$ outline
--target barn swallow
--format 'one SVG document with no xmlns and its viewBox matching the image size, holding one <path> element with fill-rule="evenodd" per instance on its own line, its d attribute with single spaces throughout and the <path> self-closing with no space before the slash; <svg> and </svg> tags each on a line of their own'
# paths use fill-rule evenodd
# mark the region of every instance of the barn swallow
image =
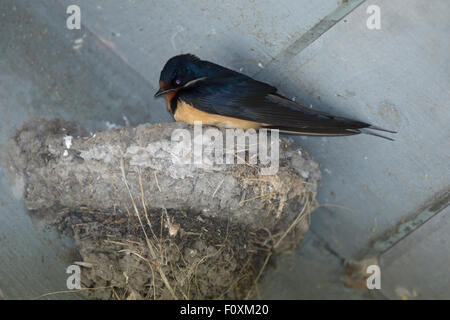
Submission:
<svg viewBox="0 0 450 320">
<path fill-rule="evenodd" d="M 169 59 L 161 72 L 158 90 L 154 97 L 165 95 L 167 108 L 176 121 L 180 121 L 192 124 L 196 121 L 201 121 L 203 125 L 208 125 L 227 128 L 254 129 L 279 129 L 281 133 L 316 136 L 345 136 L 363 133 L 377 136 L 391 140 L 393 139 L 368 130 L 370 129 L 392 133 L 396 132 L 371 125 L 367 123 L 329 114 L 303 106 L 277 93 L 277 88 L 211 62 L 202 60 L 191 54 L 182 54 Z"/>
</svg>

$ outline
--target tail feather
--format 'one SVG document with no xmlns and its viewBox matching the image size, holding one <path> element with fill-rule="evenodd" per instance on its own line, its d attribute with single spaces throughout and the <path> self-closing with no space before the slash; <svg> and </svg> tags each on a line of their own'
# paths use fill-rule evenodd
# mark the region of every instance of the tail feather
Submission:
<svg viewBox="0 0 450 320">
<path fill-rule="evenodd" d="M 378 126 L 370 125 L 370 126 L 366 128 L 374 130 L 382 131 L 394 134 L 398 133 L 395 131 L 390 130 L 379 127 Z"/>
<path fill-rule="evenodd" d="M 360 129 L 360 132 L 364 134 L 380 137 L 391 141 L 395 141 L 394 139 L 377 133 L 373 132 L 367 129 L 369 129 L 378 130 L 393 133 L 397 133 L 393 131 L 379 129 L 375 129 L 371 127 L 368 128 L 366 128 Z"/>
<path fill-rule="evenodd" d="M 311 128 L 299 128 L 295 127 L 279 126 L 272 125 L 268 126 L 264 126 L 263 128 L 268 129 L 277 129 L 283 133 L 297 135 L 320 136 L 346 136 L 353 135 L 361 133 L 358 129 L 350 129 L 335 127 Z"/>
<path fill-rule="evenodd" d="M 347 136 L 359 134 L 361 133 L 378 137 L 386 139 L 392 141 L 396 141 L 389 137 L 373 132 L 367 129 L 383 131 L 392 133 L 396 133 L 396 132 L 376 127 L 370 126 L 366 128 L 360 128 L 356 129 L 352 128 L 326 128 L 297 128 L 293 127 L 275 126 L 272 125 L 268 126 L 264 126 L 265 129 L 278 129 L 282 133 L 296 135 L 319 136 Z"/>
</svg>

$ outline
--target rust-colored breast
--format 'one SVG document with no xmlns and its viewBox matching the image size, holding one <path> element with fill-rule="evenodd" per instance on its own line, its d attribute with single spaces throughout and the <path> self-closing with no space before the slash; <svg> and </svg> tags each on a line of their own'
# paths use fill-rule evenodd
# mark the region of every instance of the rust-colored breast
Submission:
<svg viewBox="0 0 450 320">
<path fill-rule="evenodd" d="M 177 101 L 177 107 L 175 112 L 174 117 L 176 121 L 185 122 L 193 125 L 195 121 L 201 121 L 203 125 L 208 125 L 226 128 L 237 128 L 246 130 L 249 129 L 258 129 L 262 126 L 260 123 L 224 116 L 207 113 L 199 110 L 181 100 Z"/>
</svg>

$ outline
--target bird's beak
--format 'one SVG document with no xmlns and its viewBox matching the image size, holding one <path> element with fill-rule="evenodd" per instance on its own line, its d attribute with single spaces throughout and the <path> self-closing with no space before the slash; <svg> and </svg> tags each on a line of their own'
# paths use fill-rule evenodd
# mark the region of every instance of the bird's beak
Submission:
<svg viewBox="0 0 450 320">
<path fill-rule="evenodd" d="M 161 88 L 155 93 L 154 97 L 158 97 L 162 95 L 171 91 L 176 90 L 174 89 L 165 89 Z"/>
</svg>

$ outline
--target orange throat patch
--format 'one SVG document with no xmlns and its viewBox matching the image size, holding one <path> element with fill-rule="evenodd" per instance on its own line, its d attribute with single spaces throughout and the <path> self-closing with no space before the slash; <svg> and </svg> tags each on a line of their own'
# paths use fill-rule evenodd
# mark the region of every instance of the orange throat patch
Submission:
<svg viewBox="0 0 450 320">
<path fill-rule="evenodd" d="M 165 94 L 164 95 L 166 99 L 166 106 L 169 113 L 173 115 L 173 114 L 171 106 L 171 102 L 174 97 L 176 93 L 176 90 L 169 92 Z"/>
</svg>

